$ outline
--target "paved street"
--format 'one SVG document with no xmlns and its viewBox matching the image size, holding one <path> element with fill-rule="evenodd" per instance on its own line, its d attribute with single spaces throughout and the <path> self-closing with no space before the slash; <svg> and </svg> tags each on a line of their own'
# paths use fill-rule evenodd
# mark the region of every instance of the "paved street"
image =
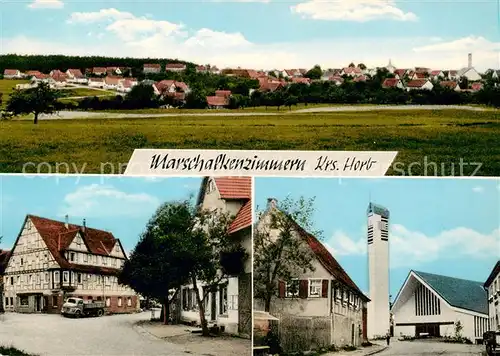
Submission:
<svg viewBox="0 0 500 356">
<path fill-rule="evenodd" d="M 106 316 L 98 318 L 89 318 L 77 319 L 65 318 L 58 315 L 6 313 L 0 316 L 0 345 L 7 346 L 12 346 L 30 353 L 45 356 L 76 356 L 81 355 L 92 356 L 123 355 L 121 356 L 158 355 L 183 356 L 187 355 L 206 356 L 225 355 L 218 353 L 214 353 L 208 345 L 203 351 L 198 352 L 189 345 L 175 344 L 156 338 L 142 328 L 134 325 L 141 320 L 149 320 L 150 312 L 138 313 L 140 314 Z M 235 353 L 225 353 L 231 355 Z"/>
<path fill-rule="evenodd" d="M 454 356 L 481 356 L 485 348 L 481 345 L 475 345 L 455 344 L 432 341 L 398 341 L 393 338 L 389 347 L 385 350 L 377 354 L 380 356 L 406 356 L 404 355 L 421 356 L 447 355 Z"/>
</svg>

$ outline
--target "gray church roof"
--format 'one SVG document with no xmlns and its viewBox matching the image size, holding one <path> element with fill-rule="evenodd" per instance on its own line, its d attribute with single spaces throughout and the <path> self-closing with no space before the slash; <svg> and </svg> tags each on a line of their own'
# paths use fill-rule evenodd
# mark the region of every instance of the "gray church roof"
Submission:
<svg viewBox="0 0 500 356">
<path fill-rule="evenodd" d="M 487 292 L 483 287 L 483 283 L 479 282 L 434 274 L 416 271 L 413 271 L 417 276 L 424 280 L 427 284 L 449 304 L 454 307 L 471 311 L 488 315 L 488 309 Z"/>
<path fill-rule="evenodd" d="M 389 210 L 386 208 L 380 205 L 376 204 L 370 202 L 370 203 L 367 210 L 367 214 L 372 213 L 379 215 L 388 219 L 390 215 Z"/>
</svg>

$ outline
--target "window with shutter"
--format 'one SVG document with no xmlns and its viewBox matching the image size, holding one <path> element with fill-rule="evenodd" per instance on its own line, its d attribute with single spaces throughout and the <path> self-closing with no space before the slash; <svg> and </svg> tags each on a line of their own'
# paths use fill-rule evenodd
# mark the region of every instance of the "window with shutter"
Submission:
<svg viewBox="0 0 500 356">
<path fill-rule="evenodd" d="M 278 294 L 279 298 L 285 298 L 286 294 L 286 285 L 284 281 L 279 281 L 278 284 Z"/>
<path fill-rule="evenodd" d="M 299 283 L 299 297 L 302 298 L 307 298 L 308 296 L 308 291 L 309 281 L 307 280 L 300 280 Z"/>
<path fill-rule="evenodd" d="M 329 281 L 327 280 L 323 280 L 322 283 L 322 296 L 323 298 L 327 298 L 328 296 Z"/>
<path fill-rule="evenodd" d="M 298 297 L 299 295 L 300 288 L 298 279 L 293 279 L 289 282 L 291 283 L 286 283 L 286 297 L 289 298 Z"/>
</svg>

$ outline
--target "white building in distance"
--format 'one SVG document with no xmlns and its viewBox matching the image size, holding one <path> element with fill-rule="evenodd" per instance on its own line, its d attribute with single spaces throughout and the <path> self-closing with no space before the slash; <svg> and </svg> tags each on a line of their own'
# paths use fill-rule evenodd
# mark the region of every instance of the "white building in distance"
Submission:
<svg viewBox="0 0 500 356">
<path fill-rule="evenodd" d="M 369 288 L 369 295 L 370 301 L 367 307 L 367 326 L 368 338 L 371 339 L 387 335 L 390 331 L 389 280 L 389 216 L 389 212 L 386 208 L 376 204 L 370 203 L 367 210 L 368 224 L 367 240 L 368 246 Z"/>
<path fill-rule="evenodd" d="M 488 303 L 489 311 L 488 309 L 489 321 L 489 330 L 494 331 L 500 331 L 500 266 L 500 259 L 494 267 L 488 278 L 484 284 L 484 288 L 488 291 Z"/>
<path fill-rule="evenodd" d="M 488 311 L 487 294 L 483 287 L 483 283 L 474 281 L 422 272 L 410 271 L 394 302 L 392 309 L 395 323 L 394 335 L 398 337 L 402 335 L 416 337 L 424 335 L 435 337 L 451 337 L 460 336 L 474 342 L 481 341 L 483 333 L 488 330 Z M 456 334 L 458 322 L 463 326 L 459 336 Z"/>
</svg>

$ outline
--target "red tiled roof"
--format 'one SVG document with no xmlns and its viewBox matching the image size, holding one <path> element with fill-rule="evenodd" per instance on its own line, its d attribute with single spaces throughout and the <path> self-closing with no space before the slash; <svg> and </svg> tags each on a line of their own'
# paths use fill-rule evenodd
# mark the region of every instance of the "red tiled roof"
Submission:
<svg viewBox="0 0 500 356">
<path fill-rule="evenodd" d="M 398 75 L 399 77 L 403 77 L 407 71 L 406 69 L 398 69 L 394 70 L 394 73 Z"/>
<path fill-rule="evenodd" d="M 361 75 L 361 76 L 356 77 L 352 80 L 355 82 L 363 82 L 367 80 L 367 77 L 365 75 Z"/>
<path fill-rule="evenodd" d="M 434 70 L 429 73 L 433 76 L 436 76 L 442 73 L 442 71 L 440 70 Z"/>
<path fill-rule="evenodd" d="M 186 65 L 181 63 L 168 63 L 167 65 L 166 63 L 166 68 L 177 69 L 182 69 L 186 68 Z"/>
<path fill-rule="evenodd" d="M 222 96 L 207 96 L 206 99 L 208 105 L 211 106 L 225 106 L 229 104 L 229 100 L 226 97 Z"/>
<path fill-rule="evenodd" d="M 216 90 L 215 92 L 215 96 L 218 97 L 226 97 L 226 98 L 230 96 L 233 93 L 229 90 Z"/>
<path fill-rule="evenodd" d="M 304 239 L 311 249 L 316 256 L 319 261 L 328 272 L 338 280 L 351 289 L 356 292 L 366 300 L 369 300 L 349 276 L 337 261 L 320 241 L 314 236 L 306 231 L 296 222 L 292 220 L 300 236 Z"/>
<path fill-rule="evenodd" d="M 182 82 L 176 82 L 178 81 L 174 82 L 175 87 L 180 89 L 184 92 L 188 90 L 188 85 L 186 83 Z"/>
<path fill-rule="evenodd" d="M 106 68 L 102 67 L 94 67 L 93 69 L 92 67 L 92 72 L 95 73 L 106 73 Z"/>
<path fill-rule="evenodd" d="M 46 79 L 50 77 L 49 75 L 43 73 L 37 72 L 39 73 L 33 74 L 33 77 L 37 78 L 35 79 Z"/>
<path fill-rule="evenodd" d="M 121 243 L 109 232 L 73 224 L 69 224 L 67 229 L 65 223 L 50 219 L 29 215 L 26 217 L 30 219 L 56 261 L 61 267 L 74 269 L 91 272 L 93 271 L 101 273 L 118 273 L 118 269 L 104 267 L 80 265 L 70 263 L 64 256 L 64 250 L 68 248 L 76 234 L 79 232 L 83 239 L 86 246 L 92 254 L 107 256 L 116 243 Z"/>
<path fill-rule="evenodd" d="M 18 74 L 18 70 L 16 69 L 5 69 L 4 71 L 4 75 L 11 76 L 16 75 Z"/>
<path fill-rule="evenodd" d="M 338 76 L 332 76 L 328 78 L 329 81 L 333 81 L 341 83 L 345 82 L 344 81 L 344 79 L 342 77 Z"/>
<path fill-rule="evenodd" d="M 36 75 L 43 74 L 39 71 L 35 70 L 29 70 L 31 71 L 27 71 L 26 74 L 30 76 L 34 76 Z"/>
<path fill-rule="evenodd" d="M 105 79 L 105 83 L 109 85 L 118 85 L 121 79 L 120 77 L 113 77 L 107 76 Z"/>
<path fill-rule="evenodd" d="M 89 81 L 92 82 L 99 82 L 103 83 L 104 81 L 104 79 L 102 78 L 89 78 Z"/>
<path fill-rule="evenodd" d="M 396 87 L 400 80 L 395 78 L 386 78 L 382 84 L 382 87 Z"/>
<path fill-rule="evenodd" d="M 446 87 L 451 89 L 455 89 L 457 86 L 457 82 L 451 81 L 441 81 L 440 84 L 442 87 Z"/>
<path fill-rule="evenodd" d="M 157 82 L 154 84 L 158 91 L 161 93 L 168 90 L 175 82 L 174 80 L 164 80 Z"/>
<path fill-rule="evenodd" d="M 144 68 L 153 68 L 160 69 L 161 67 L 161 65 L 159 64 L 144 64 Z"/>
<path fill-rule="evenodd" d="M 198 65 L 197 67 L 196 65 L 196 70 L 201 71 L 206 71 L 207 69 L 207 67 L 203 65 Z"/>
<path fill-rule="evenodd" d="M 82 78 L 84 77 L 80 69 L 68 69 L 68 72 L 76 78 Z"/>
<path fill-rule="evenodd" d="M 223 199 L 251 199 L 251 195 L 252 177 L 215 177 L 214 180 L 222 200 Z"/>
<path fill-rule="evenodd" d="M 428 82 L 424 79 L 415 79 L 417 80 L 412 80 L 408 82 L 406 86 L 409 87 L 421 87 Z"/>
<path fill-rule="evenodd" d="M 471 90 L 477 91 L 482 89 L 483 88 L 483 84 L 481 83 L 475 82 L 477 83 L 472 83 L 471 88 L 473 89 Z"/>
<path fill-rule="evenodd" d="M 292 78 L 292 82 L 295 83 L 301 83 L 310 84 L 311 81 L 310 78 L 297 77 L 293 77 L 295 78 Z"/>
<path fill-rule="evenodd" d="M 413 76 L 414 78 L 419 79 L 424 79 L 426 78 L 426 74 L 423 72 L 416 72 Z"/>
<path fill-rule="evenodd" d="M 251 200 L 248 200 L 241 208 L 238 212 L 235 218 L 231 224 L 229 228 L 229 234 L 234 233 L 240 230 L 251 226 L 252 222 L 252 217 Z"/>
<path fill-rule="evenodd" d="M 62 82 L 66 80 L 67 79 L 67 75 L 64 73 L 58 70 L 54 70 L 51 76 L 55 81 Z"/>
</svg>

